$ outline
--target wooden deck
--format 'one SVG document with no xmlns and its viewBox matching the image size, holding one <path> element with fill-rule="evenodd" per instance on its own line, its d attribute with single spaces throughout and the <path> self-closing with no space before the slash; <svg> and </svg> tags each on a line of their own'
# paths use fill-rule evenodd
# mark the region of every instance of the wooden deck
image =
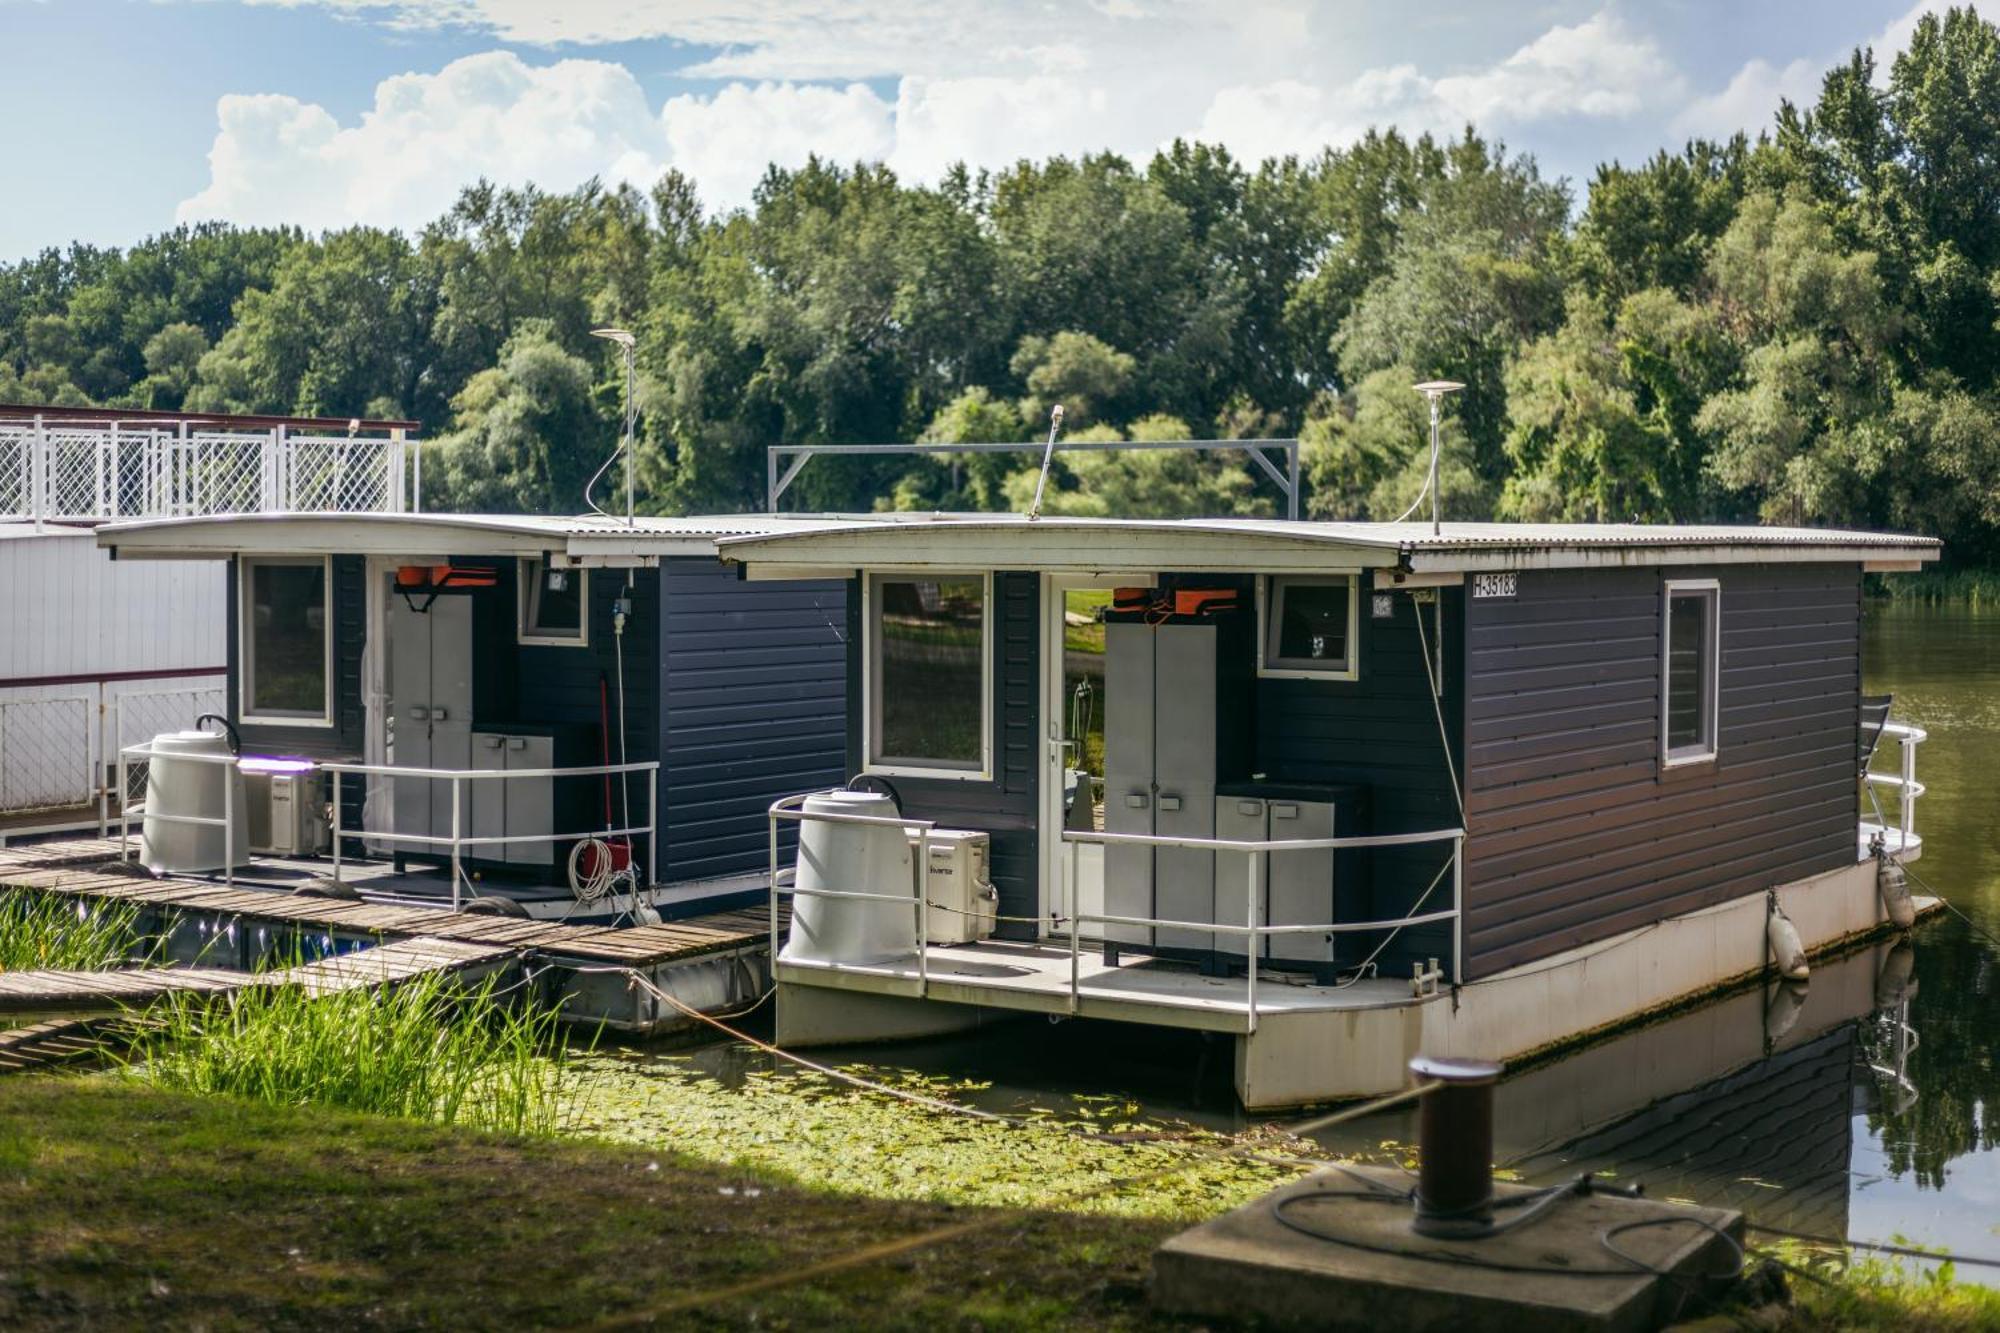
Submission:
<svg viewBox="0 0 2000 1333">
<path fill-rule="evenodd" d="M 211 914 L 217 917 L 395 939 L 419 936 L 597 962 L 644 966 L 769 944 L 770 920 L 766 909 L 742 909 L 650 926 L 626 928 L 572 925 L 413 907 L 385 905 L 254 888 L 232 888 L 202 880 L 161 878 L 103 867 L 119 859 L 118 843 L 112 839 L 76 839 L 0 849 L 0 888 L 17 888 Z M 788 904 L 780 912 L 780 931 L 789 926 Z"/>
</svg>

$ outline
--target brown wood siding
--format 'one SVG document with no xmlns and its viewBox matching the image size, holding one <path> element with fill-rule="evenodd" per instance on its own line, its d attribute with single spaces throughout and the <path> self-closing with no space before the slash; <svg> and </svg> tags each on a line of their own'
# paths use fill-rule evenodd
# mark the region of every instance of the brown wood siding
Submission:
<svg viewBox="0 0 2000 1333">
<path fill-rule="evenodd" d="M 1854 768 L 1860 686 L 1860 571 L 1856 565 L 1799 565 L 1707 569 L 1522 572 L 1516 597 L 1467 599 L 1466 783 L 1469 839 L 1466 878 L 1467 976 L 1476 978 L 1764 888 L 1852 864 L 1859 810 Z M 1721 583 L 1721 660 L 1718 758 L 1670 771 L 1659 763 L 1662 587 L 1667 578 L 1715 578 Z"/>
</svg>

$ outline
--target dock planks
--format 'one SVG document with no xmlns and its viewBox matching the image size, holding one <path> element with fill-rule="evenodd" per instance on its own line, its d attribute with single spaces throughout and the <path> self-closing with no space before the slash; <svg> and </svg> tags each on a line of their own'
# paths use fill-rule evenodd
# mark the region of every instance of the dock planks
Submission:
<svg viewBox="0 0 2000 1333">
<path fill-rule="evenodd" d="M 739 909 L 653 925 L 627 928 L 583 926 L 352 901 L 247 887 L 233 888 L 206 880 L 163 878 L 104 868 L 120 856 L 116 839 L 75 839 L 0 849 L 0 888 L 20 888 L 349 934 L 372 935 L 385 940 L 418 937 L 641 967 L 768 944 L 770 917 L 766 908 Z M 789 904 L 780 909 L 780 932 L 789 926 Z"/>
</svg>

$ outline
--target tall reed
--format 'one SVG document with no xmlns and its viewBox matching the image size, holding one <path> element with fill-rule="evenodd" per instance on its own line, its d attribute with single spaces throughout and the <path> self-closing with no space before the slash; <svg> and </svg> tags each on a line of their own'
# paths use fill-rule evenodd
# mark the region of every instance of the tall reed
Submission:
<svg viewBox="0 0 2000 1333">
<path fill-rule="evenodd" d="M 0 890 L 0 971 L 42 970 L 102 970 L 136 959 L 141 941 L 138 925 L 140 910 L 137 904 L 67 899 L 30 890 Z"/>
<path fill-rule="evenodd" d="M 318 1104 L 517 1134 L 551 1134 L 562 1128 L 569 1109 L 567 1063 L 553 1008 L 524 1002 L 507 1004 L 490 981 L 468 990 L 454 978 L 432 973 L 385 988 L 356 989 L 314 997 L 295 985 L 252 985 L 219 1002 L 181 994 L 153 1009 L 151 1025 L 127 1060 L 160 1085 L 193 1092 L 230 1094 L 277 1104 Z"/>
</svg>

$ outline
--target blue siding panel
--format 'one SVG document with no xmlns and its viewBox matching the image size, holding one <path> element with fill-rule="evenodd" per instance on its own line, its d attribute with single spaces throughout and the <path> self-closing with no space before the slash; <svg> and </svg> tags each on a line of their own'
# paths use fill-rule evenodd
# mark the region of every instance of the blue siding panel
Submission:
<svg viewBox="0 0 2000 1333">
<path fill-rule="evenodd" d="M 661 726 L 662 880 L 676 882 L 764 870 L 768 860 L 768 806 L 782 796 L 839 785 L 846 775 L 846 585 L 838 581 L 760 583 L 741 580 L 734 569 L 709 560 L 664 561 L 658 578 L 663 637 L 657 680 L 664 705 Z"/>
</svg>

